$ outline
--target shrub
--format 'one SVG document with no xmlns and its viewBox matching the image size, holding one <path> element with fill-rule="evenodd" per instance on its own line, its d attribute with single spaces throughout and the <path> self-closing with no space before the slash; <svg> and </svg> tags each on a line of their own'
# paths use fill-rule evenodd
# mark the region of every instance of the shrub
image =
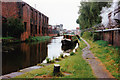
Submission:
<svg viewBox="0 0 120 80">
<path fill-rule="evenodd" d="M 61 61 L 61 58 L 55 58 L 56 61 Z"/>
<path fill-rule="evenodd" d="M 18 18 L 9 18 L 9 19 L 7 19 L 7 21 L 5 25 L 4 24 L 2 28 L 3 28 L 3 33 L 4 31 L 6 32 L 3 34 L 4 36 L 11 36 L 11 37 L 20 38 L 22 32 L 23 33 L 24 32 L 24 27 L 23 26 L 22 20 Z M 6 26 L 4 27 L 4 26 Z M 5 30 L 6 29 L 6 31 Z M 5 28 L 5 29 L 4 28 Z M 5 35 L 4 35 L 5 34 Z"/>
<path fill-rule="evenodd" d="M 66 54 L 65 57 L 68 57 Z"/>
<path fill-rule="evenodd" d="M 75 54 L 74 52 L 71 52 L 70 55 L 71 56 Z"/>
<path fill-rule="evenodd" d="M 82 36 L 83 38 L 93 40 L 93 37 L 92 32 L 84 32 Z"/>
<path fill-rule="evenodd" d="M 8 36 L 8 32 L 7 34 L 8 30 L 8 24 L 6 23 L 2 23 L 2 37 L 7 37 Z"/>
<path fill-rule="evenodd" d="M 54 58 L 52 61 L 51 59 L 49 63 L 55 63 L 55 62 Z"/>
<path fill-rule="evenodd" d="M 63 54 L 60 54 L 60 57 L 63 58 L 64 58 Z"/>
<path fill-rule="evenodd" d="M 50 58 L 46 58 L 47 63 L 50 63 Z"/>
<path fill-rule="evenodd" d="M 50 63 L 55 63 L 55 58 L 53 56 L 53 60 L 50 60 Z"/>
<path fill-rule="evenodd" d="M 93 35 L 93 39 L 94 41 L 99 40 L 100 40 L 102 35 L 98 35 L 98 33 L 94 33 Z"/>
</svg>

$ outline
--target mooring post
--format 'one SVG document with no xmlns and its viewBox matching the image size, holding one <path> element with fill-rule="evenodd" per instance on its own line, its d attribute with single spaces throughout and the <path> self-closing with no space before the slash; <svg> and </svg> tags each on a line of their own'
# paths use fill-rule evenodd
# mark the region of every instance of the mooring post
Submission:
<svg viewBox="0 0 120 80">
<path fill-rule="evenodd" d="M 60 71 L 60 65 L 58 64 L 54 64 L 54 69 L 53 73 L 56 74 L 54 73 L 59 73 Z"/>
</svg>

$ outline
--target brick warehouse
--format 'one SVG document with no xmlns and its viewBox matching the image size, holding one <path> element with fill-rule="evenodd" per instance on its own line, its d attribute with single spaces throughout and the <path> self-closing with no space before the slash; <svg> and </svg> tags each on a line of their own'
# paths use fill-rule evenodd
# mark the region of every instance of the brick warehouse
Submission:
<svg viewBox="0 0 120 80">
<path fill-rule="evenodd" d="M 48 35 L 48 22 L 49 18 L 37 10 L 32 7 L 28 4 L 24 2 L 2 2 L 2 20 L 4 20 L 11 17 L 23 19 L 24 29 L 25 27 L 25 33 L 24 31 L 21 35 L 21 40 L 23 41 L 30 36 L 44 36 Z"/>
</svg>

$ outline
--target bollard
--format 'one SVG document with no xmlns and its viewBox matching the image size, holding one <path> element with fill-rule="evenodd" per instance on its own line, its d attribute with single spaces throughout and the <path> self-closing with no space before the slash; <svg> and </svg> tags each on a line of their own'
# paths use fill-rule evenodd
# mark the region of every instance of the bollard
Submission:
<svg viewBox="0 0 120 80">
<path fill-rule="evenodd" d="M 53 73 L 56 74 L 54 73 L 59 73 L 60 71 L 60 65 L 58 64 L 54 64 L 54 69 Z"/>
</svg>

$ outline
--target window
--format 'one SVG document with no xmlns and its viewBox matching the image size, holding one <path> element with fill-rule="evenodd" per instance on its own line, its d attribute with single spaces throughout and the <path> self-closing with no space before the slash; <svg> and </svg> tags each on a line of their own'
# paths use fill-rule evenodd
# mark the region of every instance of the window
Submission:
<svg viewBox="0 0 120 80">
<path fill-rule="evenodd" d="M 35 31 L 37 35 L 37 25 L 35 25 Z"/>
<path fill-rule="evenodd" d="M 37 11 L 35 11 L 36 15 L 36 24 L 37 22 Z"/>
<path fill-rule="evenodd" d="M 39 27 L 39 35 L 40 33 L 40 25 Z"/>
<path fill-rule="evenodd" d="M 33 25 L 31 23 L 30 28 L 30 32 L 32 36 L 33 29 L 32 31 L 33 28 Z"/>
<path fill-rule="evenodd" d="M 24 27 L 26 33 L 27 27 L 27 22 L 24 22 Z"/>
<path fill-rule="evenodd" d="M 33 18 L 33 9 L 31 7 L 31 15 L 30 13 L 32 20 Z"/>
</svg>

